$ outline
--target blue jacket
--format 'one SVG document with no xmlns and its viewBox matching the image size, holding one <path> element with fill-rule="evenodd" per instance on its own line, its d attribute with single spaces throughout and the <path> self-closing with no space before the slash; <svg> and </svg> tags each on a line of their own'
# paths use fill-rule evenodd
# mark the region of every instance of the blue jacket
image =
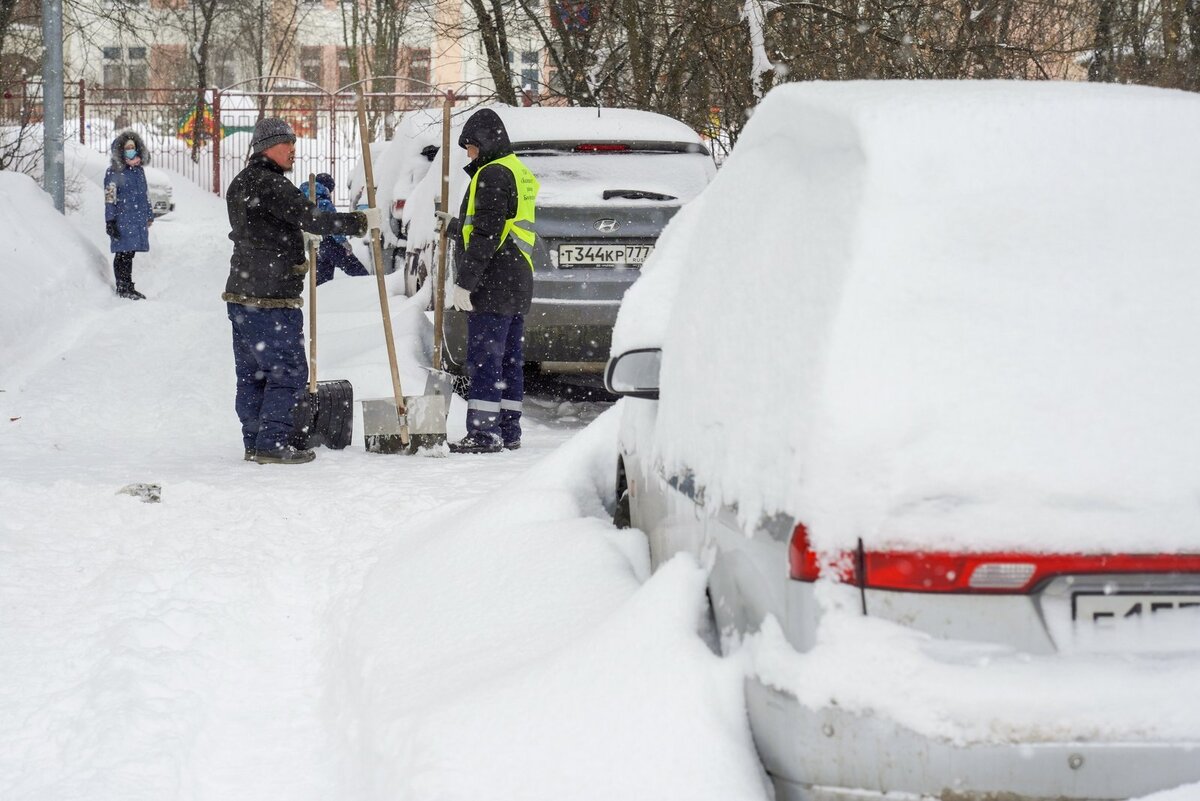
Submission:
<svg viewBox="0 0 1200 801">
<path fill-rule="evenodd" d="M 337 213 L 337 209 L 331 198 L 330 190 L 322 184 L 316 183 L 316 189 L 317 199 L 316 204 L 319 210 Z M 336 234 L 326 237 L 342 244 L 347 241 L 347 235 Z M 309 186 L 306 180 L 300 187 L 306 199 L 309 199 Z"/>
<path fill-rule="evenodd" d="M 153 217 L 145 173 L 142 166 L 130 166 L 125 163 L 123 152 L 124 143 L 131 139 L 135 142 L 143 164 L 149 160 L 148 151 L 138 135 L 127 131 L 118 135 L 111 145 L 111 162 L 104 179 L 106 221 L 116 220 L 120 236 L 109 240 L 111 253 L 128 252 L 144 252 L 149 250 L 148 226 Z"/>
</svg>

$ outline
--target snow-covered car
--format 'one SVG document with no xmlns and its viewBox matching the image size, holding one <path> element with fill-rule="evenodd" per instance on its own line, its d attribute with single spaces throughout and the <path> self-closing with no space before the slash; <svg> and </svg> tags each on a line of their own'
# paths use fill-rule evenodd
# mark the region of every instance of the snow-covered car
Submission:
<svg viewBox="0 0 1200 801">
<path fill-rule="evenodd" d="M 371 143 L 373 173 L 376 181 L 376 201 L 379 206 L 390 210 L 388 231 L 383 232 L 383 256 L 389 272 L 403 270 L 406 258 L 408 226 L 403 219 L 408 199 L 414 188 L 430 170 L 440 152 L 442 109 L 419 109 L 404 112 L 390 140 Z M 364 166 L 359 161 L 347 179 L 351 210 L 364 205 Z M 415 283 L 407 287 L 408 294 L 413 294 L 418 288 Z"/>
<path fill-rule="evenodd" d="M 525 361 L 546 371 L 601 370 L 609 352 L 612 327 L 624 293 L 638 277 L 641 264 L 653 251 L 659 234 L 677 210 L 701 192 L 715 174 L 715 166 L 700 137 L 683 123 L 660 114 L 626 109 L 562 108 L 520 108 L 493 106 L 504 121 L 515 153 L 540 181 L 537 208 L 533 306 L 525 321 Z M 411 294 L 424 280 L 437 259 L 432 210 L 440 185 L 440 170 L 435 168 L 413 189 L 403 218 L 409 227 L 406 273 Z M 451 140 L 450 212 L 457 215 L 467 184 L 465 151 L 456 146 L 461 126 L 474 108 L 456 114 Z M 450 310 L 445 316 L 445 341 L 450 367 L 462 367 L 466 353 L 466 314 Z"/>
<path fill-rule="evenodd" d="M 175 206 L 173 199 L 173 188 L 169 176 L 162 170 L 152 167 L 146 167 L 144 171 L 146 175 L 149 199 L 154 217 L 161 217 L 174 210 Z"/>
<path fill-rule="evenodd" d="M 714 183 L 672 221 L 621 310 L 605 382 L 622 400 L 615 521 L 644 530 L 654 566 L 689 554 L 710 569 L 708 592 L 721 647 L 744 660 L 747 711 L 757 748 L 780 799 L 938 798 L 959 801 L 1129 798 L 1200 780 L 1200 487 L 1200 283 L 1191 231 L 1200 202 L 1199 97 L 1157 89 L 1055 83 L 864 83 L 787 85 L 765 98 Z"/>
</svg>

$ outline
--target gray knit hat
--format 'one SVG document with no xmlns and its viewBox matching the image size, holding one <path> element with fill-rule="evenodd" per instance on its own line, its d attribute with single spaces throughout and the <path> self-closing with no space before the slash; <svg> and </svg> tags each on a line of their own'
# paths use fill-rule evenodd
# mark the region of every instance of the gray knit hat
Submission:
<svg viewBox="0 0 1200 801">
<path fill-rule="evenodd" d="M 251 144 L 251 149 L 254 154 L 260 153 L 276 144 L 285 143 L 293 143 L 297 140 L 288 123 L 284 119 L 271 117 L 261 119 L 256 123 Z"/>
</svg>

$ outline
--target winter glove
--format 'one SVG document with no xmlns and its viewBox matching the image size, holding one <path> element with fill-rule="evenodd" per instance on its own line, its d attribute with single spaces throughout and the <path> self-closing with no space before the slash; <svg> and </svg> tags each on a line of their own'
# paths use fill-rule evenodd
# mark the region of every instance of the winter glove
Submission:
<svg viewBox="0 0 1200 801">
<path fill-rule="evenodd" d="M 313 247 L 319 248 L 323 237 L 320 235 L 307 232 L 302 232 L 304 243 L 305 253 L 307 254 L 310 246 Z"/>
<path fill-rule="evenodd" d="M 364 227 L 362 233 L 366 234 L 373 230 L 383 230 L 382 215 L 378 208 L 367 208 L 357 213 L 364 217 Z"/>
<path fill-rule="evenodd" d="M 116 219 L 114 218 L 106 221 L 106 232 L 109 237 L 115 239 L 120 238 L 120 233 Z"/>
<path fill-rule="evenodd" d="M 449 304 L 451 308 L 461 311 L 468 312 L 473 311 L 473 306 L 471 300 L 471 292 L 457 285 L 454 285 L 450 291 Z"/>
<path fill-rule="evenodd" d="M 439 211 L 435 211 L 436 223 L 436 232 L 440 234 L 445 229 L 448 234 L 454 219 L 453 215 L 446 212 Z"/>
</svg>

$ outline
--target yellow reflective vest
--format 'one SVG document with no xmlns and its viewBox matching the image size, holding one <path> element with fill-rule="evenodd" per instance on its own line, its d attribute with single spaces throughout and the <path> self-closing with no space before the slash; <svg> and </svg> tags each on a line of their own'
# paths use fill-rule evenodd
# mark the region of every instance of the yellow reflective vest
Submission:
<svg viewBox="0 0 1200 801">
<path fill-rule="evenodd" d="M 475 212 L 476 193 L 479 177 L 485 168 L 494 164 L 504 166 L 513 174 L 517 191 L 517 210 L 515 216 L 507 219 L 497 245 L 497 251 L 510 236 L 532 270 L 533 266 L 533 250 L 536 237 L 535 228 L 536 198 L 540 183 L 513 153 L 484 164 L 473 176 L 470 183 L 465 219 L 462 226 L 463 247 L 469 246 L 470 237 L 474 227 L 473 220 Z"/>
</svg>

